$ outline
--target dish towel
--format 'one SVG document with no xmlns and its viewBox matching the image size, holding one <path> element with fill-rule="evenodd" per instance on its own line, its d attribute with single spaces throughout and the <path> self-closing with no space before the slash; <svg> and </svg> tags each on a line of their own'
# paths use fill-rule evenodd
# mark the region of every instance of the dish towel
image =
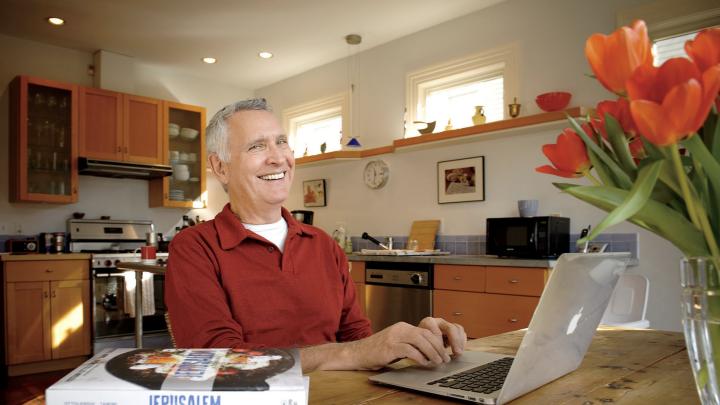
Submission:
<svg viewBox="0 0 720 405">
<path fill-rule="evenodd" d="M 143 315 L 152 315 L 156 313 L 154 298 L 154 292 L 153 273 L 143 272 L 142 275 L 142 311 Z M 135 271 L 128 271 L 123 273 L 125 282 L 124 303 L 124 310 L 131 318 L 135 318 L 135 290 L 136 286 Z"/>
</svg>

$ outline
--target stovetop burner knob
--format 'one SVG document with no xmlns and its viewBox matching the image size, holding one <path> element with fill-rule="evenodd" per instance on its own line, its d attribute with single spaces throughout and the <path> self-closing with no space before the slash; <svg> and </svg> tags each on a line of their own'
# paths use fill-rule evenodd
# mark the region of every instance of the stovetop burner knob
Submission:
<svg viewBox="0 0 720 405">
<path fill-rule="evenodd" d="M 108 259 L 109 260 L 105 260 L 104 263 L 104 264 L 106 267 L 110 267 L 112 265 L 112 261 Z"/>
<path fill-rule="evenodd" d="M 116 267 L 121 261 L 120 259 L 116 259 L 114 263 Z"/>
</svg>

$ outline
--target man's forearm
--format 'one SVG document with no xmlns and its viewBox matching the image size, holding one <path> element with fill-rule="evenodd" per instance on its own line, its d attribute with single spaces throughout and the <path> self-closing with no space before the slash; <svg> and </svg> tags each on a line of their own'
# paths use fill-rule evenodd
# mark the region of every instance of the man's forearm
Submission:
<svg viewBox="0 0 720 405">
<path fill-rule="evenodd" d="M 354 358 L 352 347 L 356 342 L 348 342 L 344 343 L 328 343 L 315 346 L 306 347 L 300 349 L 300 354 L 303 373 L 308 373 L 317 370 L 356 370 L 361 367 Z"/>
</svg>

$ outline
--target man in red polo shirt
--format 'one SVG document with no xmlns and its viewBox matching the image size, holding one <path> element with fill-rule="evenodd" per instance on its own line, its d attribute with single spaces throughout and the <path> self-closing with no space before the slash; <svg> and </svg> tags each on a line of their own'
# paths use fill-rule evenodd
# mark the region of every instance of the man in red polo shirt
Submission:
<svg viewBox="0 0 720 405">
<path fill-rule="evenodd" d="M 282 205 L 287 199 L 294 175 L 294 158 L 285 132 L 262 98 L 227 105 L 213 117 L 207 128 L 207 148 L 210 167 L 229 195 L 229 202 L 214 220 L 183 230 L 172 240 L 164 294 L 177 347 L 300 347 L 304 372 L 315 370 L 377 369 L 399 358 L 409 358 L 423 365 L 437 365 L 450 360 L 443 343 L 444 335 L 454 355 L 462 353 L 467 338 L 462 327 L 439 318 L 424 318 L 417 327 L 401 322 L 373 334 L 369 323 L 356 302 L 354 285 L 349 275 L 347 257 L 331 237 L 319 229 L 296 221 Z"/>
</svg>

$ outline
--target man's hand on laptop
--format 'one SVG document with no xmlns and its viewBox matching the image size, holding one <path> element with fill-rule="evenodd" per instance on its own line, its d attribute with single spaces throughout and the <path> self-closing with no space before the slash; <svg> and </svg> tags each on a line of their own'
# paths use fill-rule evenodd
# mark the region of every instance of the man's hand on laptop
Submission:
<svg viewBox="0 0 720 405">
<path fill-rule="evenodd" d="M 399 359 L 408 358 L 420 365 L 430 367 L 451 361 L 451 357 L 447 352 L 444 345 L 443 338 L 447 339 L 453 355 L 458 355 L 462 353 L 467 339 L 464 329 L 461 325 L 449 322 L 441 318 L 426 317 L 416 327 L 404 322 L 400 322 L 390 326 L 364 339 L 354 342 L 356 351 L 355 353 L 359 368 L 375 370 L 383 367 Z"/>
</svg>

